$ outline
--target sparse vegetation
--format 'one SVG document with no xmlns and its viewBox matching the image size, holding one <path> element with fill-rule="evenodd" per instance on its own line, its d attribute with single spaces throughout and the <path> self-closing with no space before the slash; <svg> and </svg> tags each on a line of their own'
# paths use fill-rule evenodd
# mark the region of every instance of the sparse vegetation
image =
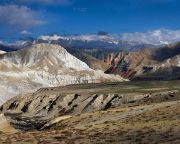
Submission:
<svg viewBox="0 0 180 144">
<path fill-rule="evenodd" d="M 106 110 L 100 111 L 92 111 L 86 112 L 58 121 L 44 130 L 38 131 L 34 130 L 7 135 L 3 133 L 0 133 L 0 141 L 6 143 L 13 144 L 26 143 L 30 142 L 35 143 L 72 143 L 76 144 L 83 143 L 107 144 L 112 143 L 114 144 L 125 143 L 180 143 L 180 95 L 180 81 L 155 81 L 141 82 L 136 81 L 132 82 L 95 84 L 73 85 L 62 87 L 50 88 L 50 90 L 47 88 L 42 89 L 32 94 L 44 96 L 54 94 L 61 92 L 64 98 L 67 93 L 67 88 L 69 93 L 75 93 L 71 96 L 75 96 L 69 104 L 72 105 L 80 97 L 79 93 L 83 94 L 102 93 L 110 93 L 115 92 L 120 93 L 128 98 L 134 96 L 140 97 L 143 95 L 142 99 L 131 101 L 127 101 L 118 106 L 111 107 Z M 51 111 L 55 111 L 54 106 Z M 56 95 L 60 98 L 60 94 Z M 44 97 L 42 101 L 46 101 Z M 2 109 L 6 109 L 5 105 Z M 37 124 L 37 120 L 33 122 Z"/>
</svg>

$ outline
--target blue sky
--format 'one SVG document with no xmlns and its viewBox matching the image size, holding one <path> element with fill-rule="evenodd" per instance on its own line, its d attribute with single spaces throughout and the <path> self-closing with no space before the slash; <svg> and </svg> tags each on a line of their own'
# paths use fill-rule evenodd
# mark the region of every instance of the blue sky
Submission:
<svg viewBox="0 0 180 144">
<path fill-rule="evenodd" d="M 100 30 L 105 31 L 112 33 L 137 32 L 144 32 L 162 28 L 171 29 L 180 29 L 180 9 L 180 0 L 1 0 L 0 5 L 0 39 L 13 38 L 25 36 L 36 36 L 44 34 L 50 34 L 54 33 L 65 34 L 76 34 L 95 33 Z"/>
</svg>

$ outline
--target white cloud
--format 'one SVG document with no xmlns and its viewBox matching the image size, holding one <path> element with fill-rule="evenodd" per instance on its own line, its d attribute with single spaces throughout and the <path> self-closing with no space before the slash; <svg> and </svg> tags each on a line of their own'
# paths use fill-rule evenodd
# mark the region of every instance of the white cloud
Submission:
<svg viewBox="0 0 180 144">
<path fill-rule="evenodd" d="M 40 25 L 45 23 L 45 22 L 39 19 L 39 13 L 35 11 L 34 11 L 29 8 L 25 6 L 9 5 L 1 5 L 0 8 L 0 25 L 7 26 L 14 29 L 21 29 L 21 30 L 30 28 L 34 26 Z"/>
<path fill-rule="evenodd" d="M 157 44 L 155 45 L 166 44 L 175 43 L 179 41 L 180 41 L 180 30 L 175 30 L 163 29 L 159 29 L 157 30 L 151 31 L 143 33 L 138 32 L 134 33 L 125 33 L 120 35 L 120 39 L 128 41 L 132 41 L 137 42 L 149 44 Z"/>
<path fill-rule="evenodd" d="M 26 30 L 24 30 L 20 32 L 22 33 L 20 34 L 25 35 L 31 35 L 32 33 Z"/>
<path fill-rule="evenodd" d="M 72 3 L 74 1 L 72 0 L 15 0 L 20 3 L 26 4 L 30 3 L 28 4 L 46 4 L 61 5 L 68 5 Z"/>
</svg>

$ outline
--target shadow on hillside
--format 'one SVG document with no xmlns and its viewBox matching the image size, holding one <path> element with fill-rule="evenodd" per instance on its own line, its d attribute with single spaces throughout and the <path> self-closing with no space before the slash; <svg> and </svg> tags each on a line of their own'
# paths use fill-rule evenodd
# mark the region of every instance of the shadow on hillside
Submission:
<svg viewBox="0 0 180 144">
<path fill-rule="evenodd" d="M 172 47 L 167 47 L 169 46 L 158 49 L 155 50 L 152 56 L 153 59 L 157 61 L 161 62 L 169 58 L 171 58 L 179 54 L 180 54 L 180 43 L 176 44 L 176 45 Z"/>
</svg>

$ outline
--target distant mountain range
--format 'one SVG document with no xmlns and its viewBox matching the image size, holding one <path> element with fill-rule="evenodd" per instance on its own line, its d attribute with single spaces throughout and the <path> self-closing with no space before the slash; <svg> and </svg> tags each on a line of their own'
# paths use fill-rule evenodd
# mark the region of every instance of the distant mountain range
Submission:
<svg viewBox="0 0 180 144">
<path fill-rule="evenodd" d="M 41 36 L 35 41 L 38 43 L 46 43 L 59 44 L 66 48 L 83 48 L 90 49 L 95 48 L 104 49 L 125 50 L 130 51 L 134 51 L 138 49 L 142 49 L 147 47 L 152 48 L 158 47 L 155 45 L 149 44 L 136 42 L 134 41 L 129 41 L 121 40 L 120 37 L 119 37 L 112 35 L 77 35 L 64 37 L 56 35 L 52 35 L 54 36 Z"/>
<path fill-rule="evenodd" d="M 96 34 L 75 35 L 62 36 L 55 34 L 50 36 L 46 35 L 39 36 L 38 39 L 41 40 L 47 41 L 51 43 L 59 40 L 63 41 L 68 41 L 70 46 L 74 42 L 81 42 L 92 44 L 96 42 L 104 42 L 107 46 L 108 48 L 108 44 L 117 45 L 113 47 L 124 48 L 128 48 L 129 45 L 131 48 L 137 45 L 137 47 L 143 44 L 146 49 L 149 44 L 149 47 L 159 46 L 171 44 L 176 43 L 179 41 L 180 41 L 180 30 L 176 30 L 160 29 L 161 30 L 156 30 L 143 33 L 138 32 L 132 33 L 112 34 L 110 34 L 106 32 L 99 32 Z M 96 45 L 96 49 L 97 47 L 99 45 Z"/>
<path fill-rule="evenodd" d="M 172 30 L 162 29 L 160 30 L 156 30 L 144 33 L 137 32 L 135 33 L 131 33 L 115 34 L 111 34 L 104 32 L 99 32 L 96 34 L 74 35 L 68 35 L 64 36 L 56 34 L 50 35 L 42 35 L 37 38 L 24 38 L 20 40 L 18 40 L 13 43 L 11 43 L 1 42 L 0 50 L 9 51 L 9 49 L 7 48 L 18 49 L 24 48 L 32 44 L 39 43 L 59 44 L 65 48 L 89 48 L 110 49 L 121 50 L 132 51 L 136 51 L 145 48 L 155 48 L 160 47 L 171 44 L 177 43 L 180 39 L 180 31 L 178 30 L 174 31 Z M 5 46 L 7 50 L 6 50 L 1 46 Z"/>
</svg>

